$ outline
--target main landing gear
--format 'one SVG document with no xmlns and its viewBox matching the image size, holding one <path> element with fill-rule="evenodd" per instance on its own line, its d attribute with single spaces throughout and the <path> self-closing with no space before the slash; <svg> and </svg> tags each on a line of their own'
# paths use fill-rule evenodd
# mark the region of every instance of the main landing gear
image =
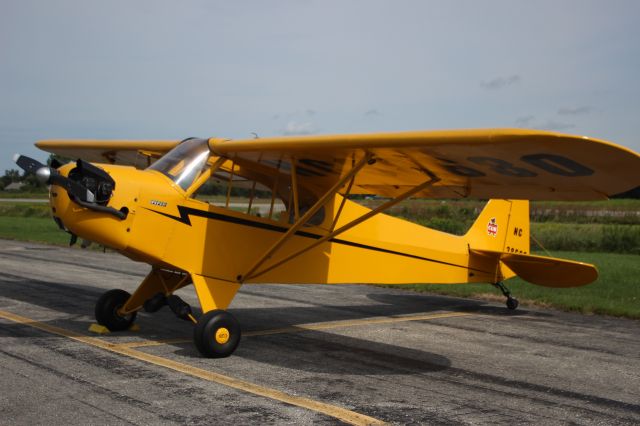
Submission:
<svg viewBox="0 0 640 426">
<path fill-rule="evenodd" d="M 95 307 L 95 317 L 98 324 L 102 325 L 112 331 L 121 331 L 129 329 L 135 320 L 137 312 L 133 312 L 122 316 L 119 312 L 131 296 L 128 292 L 118 289 L 106 291 L 98 300 Z"/>
<path fill-rule="evenodd" d="M 143 307 L 146 312 L 156 312 L 167 304 L 177 317 L 194 323 L 194 343 L 199 352 L 204 356 L 210 358 L 221 358 L 230 356 L 235 350 L 240 342 L 241 334 L 240 324 L 229 312 L 222 310 L 212 310 L 202 315 L 199 319 L 195 318 L 189 305 L 176 295 L 165 296 L 162 292 L 157 294 L 145 301 Z M 136 318 L 136 311 L 123 314 L 122 310 L 131 296 L 127 291 L 117 289 L 108 291 L 99 298 L 95 307 L 95 317 L 97 322 L 112 331 L 121 331 L 129 329 Z"/>
<path fill-rule="evenodd" d="M 511 296 L 511 292 L 509 290 L 502 282 L 497 282 L 499 283 L 494 283 L 495 286 L 500 289 L 503 295 L 507 298 L 506 303 L 506 305 L 509 310 L 514 310 L 518 308 L 519 303 L 517 299 Z"/>
<path fill-rule="evenodd" d="M 214 310 L 206 313 L 198 320 L 194 328 L 194 339 L 195 345 L 198 350 L 203 356 L 213 358 L 220 358 L 227 357 L 233 353 L 239 344 L 241 336 L 241 330 L 238 321 L 228 312 L 221 310 Z"/>
</svg>

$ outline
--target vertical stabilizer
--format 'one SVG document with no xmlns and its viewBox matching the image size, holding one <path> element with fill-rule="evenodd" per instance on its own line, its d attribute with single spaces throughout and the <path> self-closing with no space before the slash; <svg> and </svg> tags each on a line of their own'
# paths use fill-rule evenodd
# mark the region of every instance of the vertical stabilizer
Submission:
<svg viewBox="0 0 640 426">
<path fill-rule="evenodd" d="M 529 254 L 529 202 L 525 200 L 501 200 L 491 199 L 486 205 L 475 222 L 465 236 L 471 249 L 522 254 Z"/>
</svg>

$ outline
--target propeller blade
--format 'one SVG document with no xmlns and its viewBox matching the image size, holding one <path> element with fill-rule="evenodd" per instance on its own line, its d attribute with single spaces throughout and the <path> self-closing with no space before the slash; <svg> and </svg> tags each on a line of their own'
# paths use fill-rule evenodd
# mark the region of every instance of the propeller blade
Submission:
<svg viewBox="0 0 640 426">
<path fill-rule="evenodd" d="M 17 154 L 13 158 L 15 163 L 27 173 L 35 173 L 39 169 L 46 166 L 38 161 L 29 157 Z"/>
</svg>

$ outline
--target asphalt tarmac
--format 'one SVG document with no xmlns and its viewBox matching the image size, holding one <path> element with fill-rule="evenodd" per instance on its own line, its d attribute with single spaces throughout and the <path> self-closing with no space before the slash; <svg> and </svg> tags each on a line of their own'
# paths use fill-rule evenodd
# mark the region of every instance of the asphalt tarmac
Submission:
<svg viewBox="0 0 640 426">
<path fill-rule="evenodd" d="M 342 286 L 286 285 L 244 286 L 229 309 L 242 324 L 244 336 L 233 357 L 215 360 L 201 358 L 191 342 L 192 325 L 177 318 L 166 308 L 155 314 L 138 314 L 139 330 L 103 335 L 89 333 L 95 300 L 106 290 L 119 287 L 132 292 L 150 268 L 116 254 L 0 240 L 0 424 L 336 424 L 341 422 L 363 424 L 640 424 L 640 322 L 522 307 L 513 314 L 499 303 L 417 294 L 398 289 L 359 285 Z M 192 288 L 180 290 L 181 297 L 198 307 Z"/>
</svg>

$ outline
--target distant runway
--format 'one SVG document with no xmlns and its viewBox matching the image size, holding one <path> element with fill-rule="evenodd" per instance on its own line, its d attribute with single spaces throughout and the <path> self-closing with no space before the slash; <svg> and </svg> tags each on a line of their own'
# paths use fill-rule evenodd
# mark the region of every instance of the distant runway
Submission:
<svg viewBox="0 0 640 426">
<path fill-rule="evenodd" d="M 48 203 L 49 199 L 35 198 L 0 198 L 0 202 L 27 203 Z M 270 208 L 270 204 L 261 203 L 257 203 L 252 205 L 252 210 L 257 209 L 261 215 L 265 215 L 269 213 Z M 239 210 L 248 208 L 248 203 L 240 202 L 229 202 L 229 208 Z M 283 211 L 285 208 L 283 205 L 279 204 L 274 206 L 274 211 L 275 213 Z M 223 207 L 227 204 L 224 202 L 215 202 L 210 204 Z"/>
<path fill-rule="evenodd" d="M 2 423 L 15 424 L 242 424 L 283 423 L 294 424 L 377 423 L 412 424 L 640 424 L 640 322 L 636 321 L 525 308 L 510 314 L 501 304 L 421 294 L 373 286 L 257 285 L 243 287 L 230 309 L 243 326 L 243 339 L 233 357 L 219 360 L 202 359 L 191 343 L 192 325 L 174 317 L 166 307 L 156 314 L 138 314 L 139 331 L 97 336 L 86 331 L 93 320 L 93 305 L 102 292 L 114 287 L 133 291 L 149 268 L 116 254 L 0 240 L 0 408 Z M 192 288 L 179 291 L 184 300 L 198 306 Z"/>
<path fill-rule="evenodd" d="M 23 203 L 46 203 L 50 200 L 46 199 L 40 198 L 0 198 L 0 202 L 4 202 Z"/>
</svg>

